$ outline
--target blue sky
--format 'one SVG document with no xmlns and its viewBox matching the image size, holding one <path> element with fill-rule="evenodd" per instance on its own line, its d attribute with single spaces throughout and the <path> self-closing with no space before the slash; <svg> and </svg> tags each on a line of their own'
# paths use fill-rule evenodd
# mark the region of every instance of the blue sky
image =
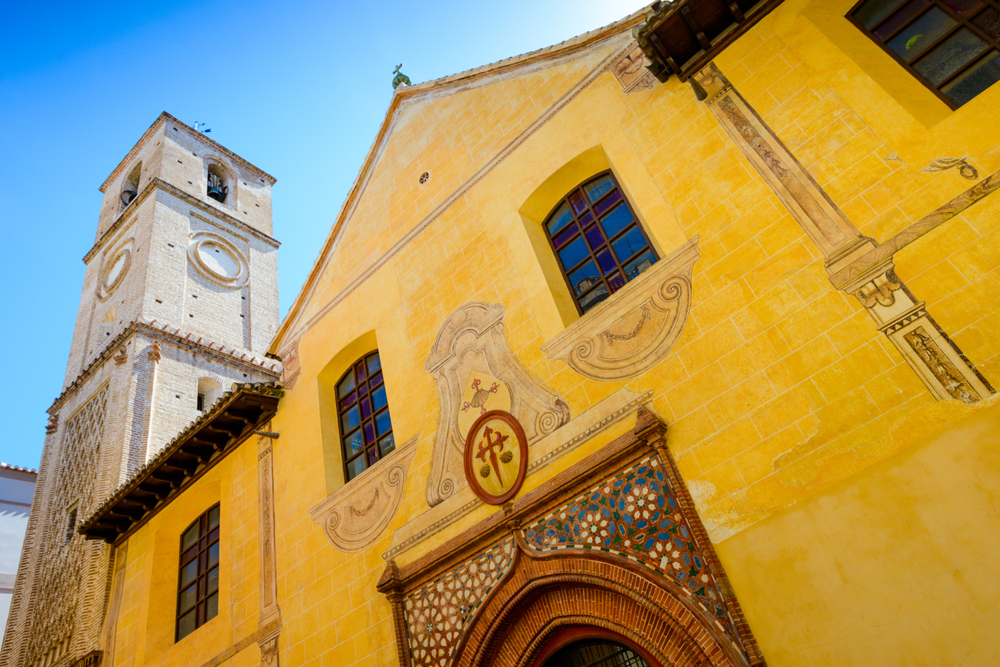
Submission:
<svg viewBox="0 0 1000 667">
<path fill-rule="evenodd" d="M 647 4 L 639 0 L 511 0 L 501 3 L 318 2 L 297 0 L 275 3 L 222 1 L 149 3 L 88 2 L 6 3 L 0 29 L 0 220 L 4 243 L 1 335 L 8 379 L 2 391 L 8 422 L 0 447 L 0 461 L 37 468 L 43 443 L 47 409 L 60 392 L 82 284 L 84 255 L 93 245 L 101 197 L 98 187 L 163 110 L 185 122 L 208 121 L 214 139 L 279 179 L 273 191 L 275 236 L 283 243 L 278 255 L 282 317 L 296 296 L 373 139 L 390 100 L 392 72 L 398 63 L 415 84 L 554 44 L 623 17 Z"/>
</svg>

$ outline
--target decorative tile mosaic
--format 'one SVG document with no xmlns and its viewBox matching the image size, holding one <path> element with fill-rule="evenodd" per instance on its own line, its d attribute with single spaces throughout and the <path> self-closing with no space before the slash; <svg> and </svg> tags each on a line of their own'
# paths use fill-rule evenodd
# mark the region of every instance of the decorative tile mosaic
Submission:
<svg viewBox="0 0 1000 667">
<path fill-rule="evenodd" d="M 405 601 L 405 609 L 410 648 L 414 667 L 434 666 L 444 667 L 449 663 L 462 632 L 472 615 L 510 567 L 513 560 L 513 539 L 506 539 L 408 596 Z"/>
<path fill-rule="evenodd" d="M 738 645 L 738 637 L 714 578 L 703 555 L 693 538 L 688 521 L 684 516 L 658 458 L 650 456 L 589 490 L 566 505 L 524 528 L 524 537 L 530 546 L 542 552 L 571 548 L 593 549 L 622 556 L 641 563 L 673 580 L 712 616 L 732 641 Z"/>
</svg>

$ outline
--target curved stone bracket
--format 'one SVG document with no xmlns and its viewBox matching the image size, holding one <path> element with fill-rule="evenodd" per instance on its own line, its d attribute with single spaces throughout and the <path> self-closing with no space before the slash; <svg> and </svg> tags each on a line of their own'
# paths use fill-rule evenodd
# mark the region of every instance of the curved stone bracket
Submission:
<svg viewBox="0 0 1000 667">
<path fill-rule="evenodd" d="M 333 545 L 345 552 L 359 552 L 371 545 L 381 536 L 396 513 L 403 494 L 408 467 L 416 451 L 416 435 L 397 450 L 340 488 L 323 501 L 309 510 L 314 523 L 322 526 Z"/>
<path fill-rule="evenodd" d="M 503 410 L 514 415 L 523 427 L 529 445 L 554 431 L 569 420 L 569 407 L 563 400 L 530 377 L 511 352 L 505 339 L 503 321 L 504 305 L 470 302 L 457 309 L 442 326 L 424 368 L 432 373 L 437 384 L 440 403 L 439 421 L 427 490 L 428 504 L 434 506 L 453 495 L 458 487 L 465 485 L 463 455 L 465 438 L 469 429 L 479 416 L 490 410 Z"/>
<path fill-rule="evenodd" d="M 682 331 L 689 314 L 691 303 L 691 277 L 693 265 L 700 255 L 696 236 L 627 284 L 612 297 L 597 306 L 541 347 L 551 360 L 563 360 L 580 374 L 595 380 L 614 381 L 636 377 L 664 359 Z"/>
</svg>

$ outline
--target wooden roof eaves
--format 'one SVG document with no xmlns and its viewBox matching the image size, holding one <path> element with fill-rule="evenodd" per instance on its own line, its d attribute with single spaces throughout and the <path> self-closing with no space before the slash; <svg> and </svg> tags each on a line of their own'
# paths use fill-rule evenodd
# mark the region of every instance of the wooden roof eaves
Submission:
<svg viewBox="0 0 1000 667">
<path fill-rule="evenodd" d="M 552 46 L 471 70 L 415 85 L 396 88 L 380 129 L 339 211 L 336 219 L 303 285 L 278 328 L 267 353 L 277 355 L 290 330 L 298 323 L 302 310 L 312 295 L 330 254 L 333 250 L 367 179 L 373 170 L 383 151 L 395 120 L 396 112 L 403 103 L 432 92 L 438 94 L 443 90 L 450 88 L 460 89 L 471 82 L 546 60 L 552 60 L 586 48 L 617 33 L 637 25 L 645 17 L 649 10 L 648 6 L 619 21 Z"/>
<path fill-rule="evenodd" d="M 88 538 L 116 542 L 126 538 L 133 533 L 175 497 L 189 487 L 208 470 L 252 435 L 254 429 L 270 420 L 276 410 L 278 401 L 284 392 L 281 384 L 276 382 L 236 384 L 233 391 L 224 393 L 215 404 L 164 447 L 152 460 L 137 470 L 102 502 L 89 516 L 78 524 L 77 531 Z M 226 431 L 231 434 L 221 446 L 214 447 L 212 452 L 199 454 L 185 451 L 185 447 L 205 430 L 210 428 L 234 406 L 247 401 L 260 404 L 263 410 L 254 423 L 248 424 L 237 431 Z M 178 474 L 167 471 L 180 469 L 171 463 L 177 455 L 192 454 L 198 461 L 194 469 L 186 470 L 181 482 L 174 482 Z M 137 513 L 128 511 L 127 506 L 136 504 L 142 507 L 138 517 L 124 530 L 111 535 L 106 522 L 121 524 L 121 520 L 108 515 L 130 516 Z M 168 485 L 169 489 L 163 496 L 144 487 L 152 484 Z"/>
</svg>

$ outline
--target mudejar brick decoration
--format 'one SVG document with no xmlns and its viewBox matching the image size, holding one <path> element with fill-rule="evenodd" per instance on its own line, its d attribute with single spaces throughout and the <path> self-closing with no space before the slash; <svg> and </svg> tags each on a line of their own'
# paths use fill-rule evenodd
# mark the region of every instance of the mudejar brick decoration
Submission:
<svg viewBox="0 0 1000 667">
<path fill-rule="evenodd" d="M 400 568 L 391 560 L 377 587 L 391 602 L 399 659 L 402 667 L 508 665 L 531 665 L 553 633 L 566 628 L 588 627 L 602 629 L 627 641 L 663 665 L 765 665 L 764 660 L 665 444 L 666 427 L 645 408 L 638 409 L 635 428 L 412 563 Z"/>
<path fill-rule="evenodd" d="M 716 619 L 731 641 L 738 642 L 737 634 L 707 562 L 697 545 L 658 457 L 649 456 L 527 527 L 523 531 L 525 540 L 530 547 L 542 552 L 582 548 L 623 556 L 641 563 L 672 580 Z"/>
</svg>

